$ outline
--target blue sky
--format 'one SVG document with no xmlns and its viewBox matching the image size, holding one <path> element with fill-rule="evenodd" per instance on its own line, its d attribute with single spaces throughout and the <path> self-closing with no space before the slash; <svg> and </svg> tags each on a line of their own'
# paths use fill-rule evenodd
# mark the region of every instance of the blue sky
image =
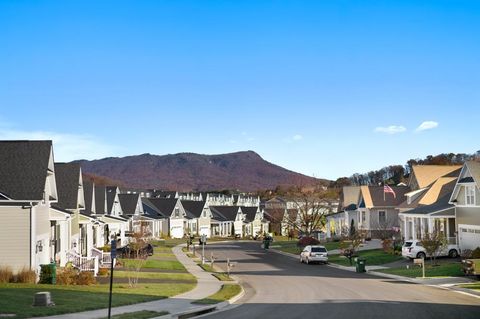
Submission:
<svg viewBox="0 0 480 319">
<path fill-rule="evenodd" d="M 407 159 L 445 152 L 474 152 L 479 149 L 480 93 L 480 1 L 179 1 L 0 1 L 0 139 L 54 138 L 56 160 L 89 159 L 145 153 L 161 154 L 187 152 L 214 154 L 253 149 L 267 160 L 290 169 L 318 177 L 335 178 L 379 168 L 389 164 L 404 164 Z"/>
</svg>

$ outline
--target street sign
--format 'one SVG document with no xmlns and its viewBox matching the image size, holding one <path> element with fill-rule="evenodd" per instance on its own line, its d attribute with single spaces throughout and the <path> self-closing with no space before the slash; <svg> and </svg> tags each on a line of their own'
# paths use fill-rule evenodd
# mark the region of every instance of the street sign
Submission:
<svg viewBox="0 0 480 319">
<path fill-rule="evenodd" d="M 111 258 L 112 260 L 116 258 L 116 244 L 117 244 L 116 240 L 112 240 L 111 243 Z"/>
</svg>

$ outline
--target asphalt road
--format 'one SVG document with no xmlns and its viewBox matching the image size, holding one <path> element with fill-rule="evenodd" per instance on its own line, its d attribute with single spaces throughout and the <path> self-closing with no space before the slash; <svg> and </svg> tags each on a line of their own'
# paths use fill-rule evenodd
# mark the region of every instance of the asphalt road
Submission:
<svg viewBox="0 0 480 319">
<path fill-rule="evenodd" d="M 298 260 L 269 251 L 262 250 L 259 243 L 238 242 L 229 244 L 208 244 L 206 250 L 206 255 L 208 260 L 212 252 L 217 261 L 217 265 L 225 270 L 227 257 L 235 264 L 231 272 L 240 279 L 246 289 L 246 294 L 233 309 L 215 313 L 205 318 L 249 319 L 254 318 L 353 318 L 393 318 L 436 318 L 463 318 L 480 318 L 480 299 L 455 292 L 442 289 L 381 278 L 366 274 L 359 274 L 322 265 L 310 265 L 300 264 Z"/>
</svg>

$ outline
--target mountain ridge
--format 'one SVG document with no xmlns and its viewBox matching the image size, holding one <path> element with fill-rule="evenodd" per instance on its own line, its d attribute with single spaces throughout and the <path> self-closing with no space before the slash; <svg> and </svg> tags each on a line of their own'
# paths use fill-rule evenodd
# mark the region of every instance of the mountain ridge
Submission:
<svg viewBox="0 0 480 319">
<path fill-rule="evenodd" d="M 189 152 L 161 155 L 147 153 L 122 157 L 109 157 L 90 161 L 85 159 L 74 161 L 80 163 L 84 173 L 102 176 L 120 181 L 127 187 L 138 188 L 148 188 L 167 189 L 183 191 L 202 191 L 228 189 L 244 191 L 253 191 L 265 189 L 272 189 L 278 186 L 298 185 L 303 186 L 321 183 L 328 184 L 327 180 L 314 178 L 289 170 L 265 160 L 256 152 L 249 150 L 223 154 L 200 154 Z"/>
</svg>

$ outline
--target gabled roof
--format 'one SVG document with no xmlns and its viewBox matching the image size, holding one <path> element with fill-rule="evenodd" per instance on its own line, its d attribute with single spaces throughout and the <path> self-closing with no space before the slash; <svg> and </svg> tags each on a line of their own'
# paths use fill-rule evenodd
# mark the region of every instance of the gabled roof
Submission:
<svg viewBox="0 0 480 319">
<path fill-rule="evenodd" d="M 418 184 L 419 188 L 424 188 L 429 186 L 439 178 L 447 175 L 457 170 L 461 169 L 462 166 L 456 165 L 415 165 L 411 167 L 413 172 L 412 174 L 412 178 L 415 178 Z"/>
<path fill-rule="evenodd" d="M 265 209 L 264 212 L 264 217 L 271 222 L 281 222 L 283 218 L 285 213 L 285 209 L 281 209 L 275 208 L 277 209 Z"/>
<path fill-rule="evenodd" d="M 149 198 L 141 198 L 144 212 L 144 215 L 154 219 L 161 219 L 169 217 L 165 215 L 150 201 L 151 199 Z"/>
<path fill-rule="evenodd" d="M 209 207 L 214 217 L 214 219 L 221 221 L 233 221 L 235 220 L 239 210 L 239 206 L 211 206 Z"/>
<path fill-rule="evenodd" d="M 106 190 L 105 186 L 97 185 L 95 185 L 95 213 L 98 214 L 103 214 L 107 213 L 105 205 L 106 195 Z"/>
<path fill-rule="evenodd" d="M 257 207 L 251 207 L 241 206 L 242 213 L 246 215 L 246 221 L 250 222 L 254 220 L 258 209 Z"/>
<path fill-rule="evenodd" d="M 456 179 L 448 183 L 441 185 L 440 189 L 438 192 L 438 196 L 437 200 L 432 203 L 428 205 L 420 205 L 414 209 L 405 212 L 402 214 L 412 214 L 416 215 L 421 214 L 434 214 L 441 212 L 445 214 L 449 214 L 450 210 L 454 210 L 454 205 L 449 203 L 450 198 L 452 194 L 456 184 Z"/>
<path fill-rule="evenodd" d="M 42 200 L 44 195 L 47 173 L 52 147 L 52 141 L 0 141 L 0 192 L 14 200 Z"/>
<path fill-rule="evenodd" d="M 183 207 L 184 208 L 188 218 L 197 218 L 201 217 L 201 215 L 205 206 L 205 201 L 200 201 L 182 200 L 181 203 Z"/>
<path fill-rule="evenodd" d="M 81 172 L 79 163 L 55 163 L 55 175 L 58 195 L 58 199 L 57 206 L 66 209 L 77 209 L 79 204 L 78 201 L 79 190 L 80 180 L 80 174 Z"/>
<path fill-rule="evenodd" d="M 396 207 L 402 203 L 405 199 L 405 194 L 410 191 L 410 187 L 400 186 L 390 186 L 394 191 L 396 195 L 395 197 L 390 193 L 386 193 L 384 196 L 384 186 L 361 186 L 361 190 L 362 198 L 364 202 L 366 208 L 381 207 Z"/>
<path fill-rule="evenodd" d="M 344 208 L 348 207 L 353 204 L 357 205 L 360 194 L 360 186 L 344 186 L 342 190 L 341 197 L 341 209 L 346 209 Z"/>
<path fill-rule="evenodd" d="M 107 213 L 111 213 L 115 199 L 117 192 L 118 188 L 115 186 L 108 186 L 106 187 L 107 205 Z"/>
<path fill-rule="evenodd" d="M 123 214 L 129 215 L 133 215 L 135 214 L 140 194 L 119 194 L 119 199 Z"/>
<path fill-rule="evenodd" d="M 479 188 L 480 188 L 480 162 L 471 161 L 467 161 L 465 164 L 467 167 L 473 179 Z"/>
<path fill-rule="evenodd" d="M 161 212 L 164 216 L 170 217 L 171 216 L 178 201 L 178 199 L 174 198 L 150 198 L 149 201 L 152 205 L 154 205 L 157 210 Z"/>
<path fill-rule="evenodd" d="M 92 182 L 88 180 L 84 179 L 83 182 L 83 188 L 84 194 L 85 206 L 84 213 L 88 215 L 92 214 L 92 208 L 93 202 L 92 204 L 93 198 L 94 186 Z"/>
<path fill-rule="evenodd" d="M 455 185 L 456 177 L 441 177 L 434 182 L 427 192 L 423 195 L 419 201 L 419 205 L 429 205 L 433 204 L 439 200 L 439 198 L 443 196 L 446 189 L 449 189 L 443 186 L 448 185 L 452 188 L 448 191 L 451 193 Z"/>
</svg>

